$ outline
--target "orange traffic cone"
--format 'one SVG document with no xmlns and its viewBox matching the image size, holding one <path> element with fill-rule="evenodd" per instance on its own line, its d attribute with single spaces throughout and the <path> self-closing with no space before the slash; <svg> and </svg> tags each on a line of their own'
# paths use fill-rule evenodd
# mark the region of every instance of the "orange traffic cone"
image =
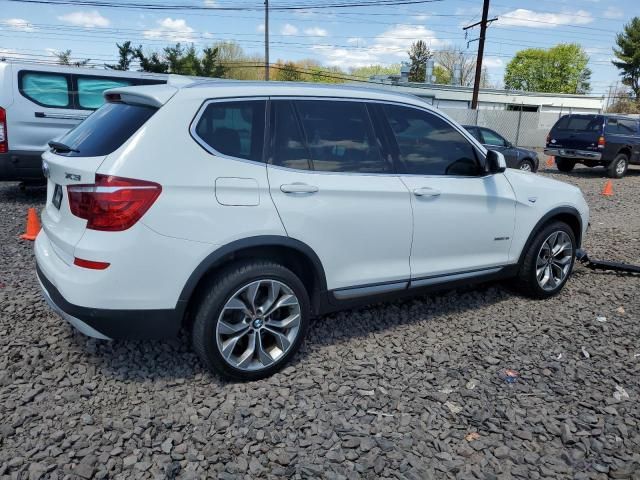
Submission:
<svg viewBox="0 0 640 480">
<path fill-rule="evenodd" d="M 41 228 L 41 226 L 35 208 L 29 208 L 28 211 L 27 224 L 26 233 L 20 236 L 21 239 L 34 241 Z"/>
<path fill-rule="evenodd" d="M 554 156 L 549 156 L 546 162 L 546 167 L 551 168 L 554 166 L 555 159 Z"/>
<path fill-rule="evenodd" d="M 609 180 L 606 182 L 601 194 L 604 196 L 613 196 L 613 191 L 612 182 L 613 181 Z"/>
</svg>

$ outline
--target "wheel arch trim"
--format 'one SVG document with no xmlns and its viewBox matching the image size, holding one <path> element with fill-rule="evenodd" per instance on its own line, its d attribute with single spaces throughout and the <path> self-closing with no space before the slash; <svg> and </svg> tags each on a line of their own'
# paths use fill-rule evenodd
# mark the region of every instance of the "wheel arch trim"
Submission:
<svg viewBox="0 0 640 480">
<path fill-rule="evenodd" d="M 556 217 L 564 215 L 569 215 L 573 217 L 577 220 L 579 227 L 576 237 L 576 248 L 580 248 L 582 239 L 583 225 L 582 219 L 578 211 L 575 207 L 567 206 L 557 207 L 551 210 L 539 219 L 529 235 L 519 256 L 518 264 L 521 265 L 527 252 L 540 229 L 551 220 Z"/>
<path fill-rule="evenodd" d="M 211 269 L 221 260 L 225 257 L 244 250 L 255 247 L 284 247 L 296 251 L 306 257 L 314 267 L 314 275 L 317 280 L 322 291 L 326 291 L 327 287 L 326 278 L 323 265 L 318 256 L 313 249 L 303 242 L 294 238 L 276 235 L 261 235 L 240 239 L 227 244 L 218 248 L 205 257 L 190 275 L 181 292 L 178 302 L 178 308 L 185 309 L 191 297 L 200 282 Z M 314 292 L 309 292 L 310 297 Z"/>
</svg>

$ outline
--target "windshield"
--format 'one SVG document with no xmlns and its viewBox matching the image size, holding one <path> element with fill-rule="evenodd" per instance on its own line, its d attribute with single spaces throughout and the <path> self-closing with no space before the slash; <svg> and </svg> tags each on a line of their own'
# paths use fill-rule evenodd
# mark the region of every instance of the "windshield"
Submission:
<svg viewBox="0 0 640 480">
<path fill-rule="evenodd" d="M 65 146 L 55 153 L 66 156 L 80 156 L 85 157 L 102 156 L 110 154 L 126 142 L 157 110 L 153 107 L 120 103 L 106 103 L 56 142 Z"/>
</svg>

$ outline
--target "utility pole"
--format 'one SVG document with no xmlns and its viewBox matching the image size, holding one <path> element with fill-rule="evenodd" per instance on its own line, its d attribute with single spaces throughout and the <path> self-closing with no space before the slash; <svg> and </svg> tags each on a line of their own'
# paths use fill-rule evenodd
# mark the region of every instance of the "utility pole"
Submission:
<svg viewBox="0 0 640 480">
<path fill-rule="evenodd" d="M 269 0 L 264 0 L 265 10 L 265 59 L 265 80 L 269 81 L 269 38 Z"/>
<path fill-rule="evenodd" d="M 471 108 L 477 110 L 479 89 L 482 75 L 482 66 L 484 50 L 486 31 L 487 25 L 498 18 L 488 19 L 489 6 L 490 0 L 484 0 L 483 6 L 482 19 L 481 21 L 463 28 L 465 31 L 475 26 L 480 25 L 480 33 L 476 64 L 474 85 Z"/>
</svg>

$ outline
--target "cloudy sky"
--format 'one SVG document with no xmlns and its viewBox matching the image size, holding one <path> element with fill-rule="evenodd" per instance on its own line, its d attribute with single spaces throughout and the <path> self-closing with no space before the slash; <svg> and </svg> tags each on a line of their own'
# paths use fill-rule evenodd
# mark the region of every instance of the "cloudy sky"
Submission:
<svg viewBox="0 0 640 480">
<path fill-rule="evenodd" d="M 249 53 L 261 53 L 263 48 L 264 17 L 260 10 L 231 11 L 213 9 L 231 6 L 261 6 L 261 0 L 183 0 L 164 3 L 209 6 L 212 10 L 142 10 L 14 3 L 0 0 L 0 54 L 19 55 L 32 60 L 51 58 L 51 51 L 71 49 L 75 57 L 91 58 L 93 63 L 115 62 L 116 51 L 115 42 L 130 40 L 150 50 L 159 49 L 168 43 L 187 42 L 201 47 L 217 40 L 235 40 Z M 445 0 L 432 3 L 340 9 L 331 8 L 301 11 L 273 11 L 270 18 L 271 60 L 314 58 L 327 65 L 335 65 L 346 69 L 363 65 L 396 63 L 407 59 L 406 50 L 413 41 L 423 39 L 434 51 L 454 45 L 474 56 L 478 42 L 466 43 L 479 35 L 477 30 L 470 30 L 467 39 L 461 27 L 479 20 L 482 0 Z M 490 16 L 499 18 L 488 30 L 485 60 L 493 83 L 501 83 L 505 65 L 517 50 L 530 47 L 549 47 L 561 42 L 579 42 L 591 56 L 592 92 L 601 95 L 618 79 L 618 72 L 610 63 L 615 35 L 634 15 L 640 16 L 640 0 L 552 0 L 520 1 L 500 0 L 492 3 Z M 272 5 L 321 4 L 320 0 L 271 0 Z M 158 0 L 148 0 L 144 3 L 162 3 Z"/>
</svg>

